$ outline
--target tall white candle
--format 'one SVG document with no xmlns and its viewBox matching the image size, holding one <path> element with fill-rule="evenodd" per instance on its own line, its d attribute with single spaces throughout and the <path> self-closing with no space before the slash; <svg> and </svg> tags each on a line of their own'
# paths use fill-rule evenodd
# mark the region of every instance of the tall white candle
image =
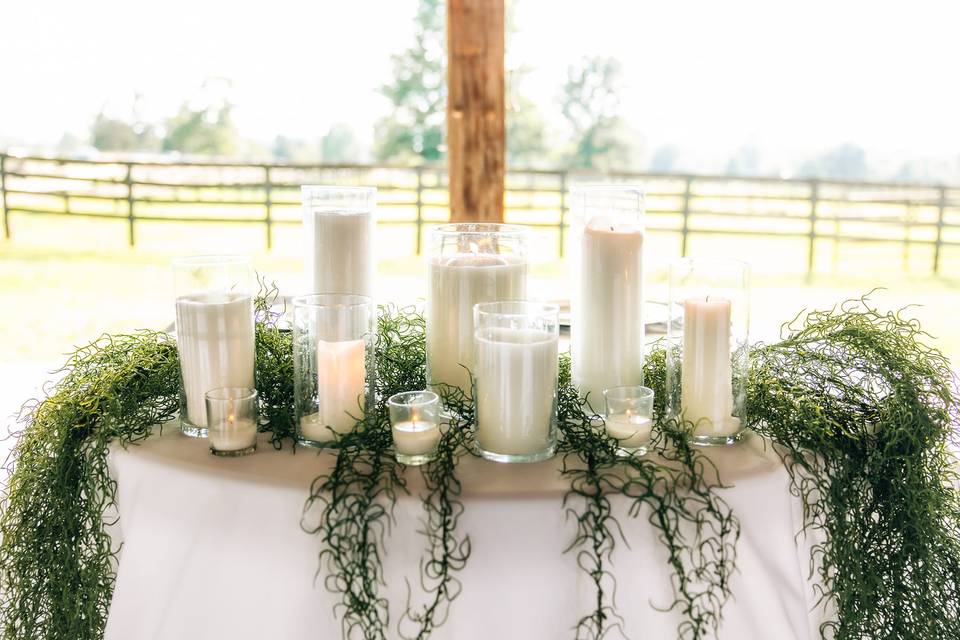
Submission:
<svg viewBox="0 0 960 640">
<path fill-rule="evenodd" d="M 558 336 L 547 332 L 527 329 L 491 328 L 477 336 L 476 379 L 477 442 L 483 450 L 499 454 L 520 455 L 541 453 L 549 447 L 551 426 L 554 418 L 558 357 Z"/>
<path fill-rule="evenodd" d="M 301 434 L 307 438 L 319 442 L 328 442 L 334 439 L 334 433 L 343 434 L 353 431 L 357 420 L 363 418 L 366 375 L 365 364 L 365 340 L 332 341 L 317 340 L 318 412 L 301 418 Z"/>
<path fill-rule="evenodd" d="M 308 272 L 311 278 L 311 293 L 337 293 L 373 296 L 375 263 L 373 253 L 374 215 L 372 211 L 316 211 L 307 207 L 305 211 L 306 232 L 308 243 Z"/>
<path fill-rule="evenodd" d="M 206 427 L 205 392 L 222 387 L 254 388 L 254 323 L 252 298 L 246 295 L 218 294 L 197 294 L 178 298 L 176 302 L 178 348 L 189 422 L 199 427 Z"/>
<path fill-rule="evenodd" d="M 643 229 L 637 224 L 615 223 L 600 216 L 590 221 L 584 230 L 580 248 L 580 270 L 572 331 L 573 359 L 573 382 L 580 390 L 581 396 L 588 396 L 595 411 L 603 411 L 603 390 L 612 387 L 643 384 Z"/>
<path fill-rule="evenodd" d="M 442 383 L 459 387 L 469 394 L 470 384 L 468 369 L 474 373 L 474 330 L 473 307 L 477 303 L 526 299 L 527 265 L 525 259 L 510 255 L 482 254 L 458 254 L 434 258 L 428 265 L 428 279 L 429 293 L 426 314 L 426 328 L 428 380 L 432 386 Z"/>
<path fill-rule="evenodd" d="M 731 435 L 740 431 L 740 420 L 732 416 L 733 402 L 731 360 L 731 302 L 727 299 L 715 297 L 689 298 L 684 301 L 683 355 L 681 389 L 681 408 L 683 419 L 696 425 L 695 435 Z"/>
</svg>

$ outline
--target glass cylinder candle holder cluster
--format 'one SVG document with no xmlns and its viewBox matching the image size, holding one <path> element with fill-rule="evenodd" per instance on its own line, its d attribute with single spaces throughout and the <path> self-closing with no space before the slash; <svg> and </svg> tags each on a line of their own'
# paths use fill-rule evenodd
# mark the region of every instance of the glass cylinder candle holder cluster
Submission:
<svg viewBox="0 0 960 640">
<path fill-rule="evenodd" d="M 476 343 L 475 393 L 476 427 L 475 451 L 485 458 L 501 462 L 533 462 L 547 459 L 554 454 L 557 437 L 557 414 L 556 397 L 558 373 L 559 309 L 557 305 L 518 301 L 486 303 L 475 305 Z"/>
<path fill-rule="evenodd" d="M 360 295 L 372 297 L 374 293 L 374 275 L 376 266 L 374 254 L 374 234 L 376 226 L 376 189 L 368 187 L 347 187 L 304 185 L 301 189 L 307 260 L 306 261 L 307 277 L 311 293 L 335 293 Z"/>
<path fill-rule="evenodd" d="M 176 298 L 176 330 L 181 372 L 180 422 L 183 433 L 195 437 L 207 437 L 205 394 L 212 389 L 227 387 L 254 388 L 254 344 L 253 277 L 249 258 L 237 256 L 199 256 L 173 260 Z"/>
<path fill-rule="evenodd" d="M 246 455 L 255 452 L 258 428 L 258 395 L 256 389 L 241 387 L 227 387 L 210 390 L 205 394 L 206 412 L 210 450 L 214 455 L 231 457 Z"/>
<path fill-rule="evenodd" d="M 635 186 L 604 185 L 572 187 L 570 249 L 573 281 L 571 339 L 572 381 L 597 414 L 604 410 L 603 389 L 619 386 L 642 384 L 644 335 L 643 310 L 643 260 L 645 199 L 643 190 Z"/>
<path fill-rule="evenodd" d="M 666 408 L 668 415 L 690 429 L 693 443 L 701 445 L 729 445 L 741 440 L 746 425 L 745 400 L 749 363 L 749 267 L 743 262 L 730 259 L 686 258 L 671 263 L 669 276 L 670 320 L 668 324 L 668 341 L 666 365 Z"/>
<path fill-rule="evenodd" d="M 408 465 L 419 465 L 433 460 L 441 437 L 440 424 L 440 406 L 438 394 L 430 391 L 410 391 L 395 394 L 388 399 L 391 426 L 396 458 L 398 462 Z"/>
<path fill-rule="evenodd" d="M 339 436 L 351 432 L 372 406 L 375 383 L 375 307 L 368 296 L 340 294 L 315 294 L 294 298 L 293 305 L 294 396 L 297 440 L 302 444 L 315 447 L 335 447 Z"/>
<path fill-rule="evenodd" d="M 604 390 L 605 406 L 604 424 L 607 435 L 617 440 L 619 445 L 619 453 L 623 455 L 642 455 L 647 453 L 651 439 L 653 424 L 654 393 L 651 388 L 633 385 L 616 387 Z"/>
<path fill-rule="evenodd" d="M 430 388 L 442 396 L 446 391 L 445 385 L 460 389 L 467 395 L 471 394 L 470 373 L 475 370 L 473 306 L 480 303 L 525 299 L 527 291 L 527 271 L 528 231 L 525 227 L 513 225 L 474 223 L 440 225 L 432 231 L 427 273 L 426 328 L 426 350 L 427 378 Z"/>
</svg>

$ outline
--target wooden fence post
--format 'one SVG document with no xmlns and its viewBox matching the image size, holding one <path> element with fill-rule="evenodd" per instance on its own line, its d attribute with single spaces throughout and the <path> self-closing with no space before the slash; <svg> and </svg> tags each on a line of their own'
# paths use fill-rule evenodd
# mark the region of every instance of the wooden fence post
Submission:
<svg viewBox="0 0 960 640">
<path fill-rule="evenodd" d="M 271 171 L 270 166 L 266 165 L 264 167 L 265 211 L 265 217 L 264 221 L 266 226 L 266 247 L 268 251 L 272 249 L 272 194 Z"/>
<path fill-rule="evenodd" d="M 7 199 L 6 164 L 7 155 L 4 153 L 0 153 L 0 205 L 3 209 L 3 217 L 4 235 L 6 239 L 10 239 L 11 235 L 10 231 Z"/>
<path fill-rule="evenodd" d="M 808 262 L 807 277 L 809 281 L 813 274 L 815 256 L 817 211 L 819 196 L 819 182 L 816 180 L 810 180 L 810 203 L 809 226 L 808 255 Z"/>
<path fill-rule="evenodd" d="M 416 166 L 416 217 L 415 226 L 416 232 L 415 255 L 421 255 L 422 251 L 422 239 L 423 217 L 422 213 L 423 201 L 423 166 Z"/>
<path fill-rule="evenodd" d="M 942 237 L 942 232 L 944 224 L 944 219 L 946 204 L 946 188 L 940 185 L 939 190 L 938 215 L 936 235 L 934 250 L 933 271 L 934 275 L 939 275 L 939 270 L 941 253 Z"/>
<path fill-rule="evenodd" d="M 133 163 L 126 163 L 126 175 L 125 182 L 127 189 L 128 221 L 128 240 L 130 248 L 135 246 L 135 231 L 134 226 L 135 222 L 133 181 L 132 179 Z"/>
<path fill-rule="evenodd" d="M 685 187 L 683 196 L 682 215 L 681 242 L 681 257 L 687 257 L 689 226 L 690 203 L 693 177 L 687 176 L 685 182 Z"/>
<path fill-rule="evenodd" d="M 448 87 L 447 136 L 451 221 L 473 221 L 502 222 L 504 210 L 504 182 L 506 147 L 505 135 L 504 56 L 505 37 L 504 0 L 447 0 Z"/>
<path fill-rule="evenodd" d="M 565 232 L 567 207 L 566 198 L 568 175 L 567 169 L 560 172 L 560 210 L 559 233 L 559 257 L 564 258 Z"/>
</svg>

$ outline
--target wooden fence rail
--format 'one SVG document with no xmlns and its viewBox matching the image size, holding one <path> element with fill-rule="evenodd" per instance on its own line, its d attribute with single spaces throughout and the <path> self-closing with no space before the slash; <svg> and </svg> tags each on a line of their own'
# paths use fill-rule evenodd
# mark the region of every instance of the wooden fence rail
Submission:
<svg viewBox="0 0 960 640">
<path fill-rule="evenodd" d="M 408 210 L 409 217 L 382 216 L 379 223 L 414 225 L 417 234 L 412 251 L 421 253 L 424 225 L 448 216 L 446 169 L 436 166 L 236 164 L 232 163 L 90 160 L 0 154 L 0 200 L 5 238 L 13 236 L 12 215 L 64 216 L 123 221 L 127 226 L 129 245 L 135 246 L 137 222 L 263 224 L 267 249 L 273 246 L 275 225 L 299 224 L 299 217 L 280 215 L 299 206 L 299 185 L 314 183 L 377 186 L 383 211 Z M 679 234 L 681 253 L 686 256 L 691 235 L 718 235 L 799 239 L 807 244 L 807 273 L 814 272 L 818 240 L 825 239 L 840 243 L 900 243 L 906 256 L 912 246 L 932 247 L 931 272 L 939 274 L 945 249 L 960 246 L 960 187 L 935 185 L 662 174 L 610 173 L 602 175 L 570 171 L 524 171 L 508 171 L 505 189 L 507 218 L 522 216 L 524 224 L 557 230 L 559 255 L 563 255 L 568 215 L 568 187 L 585 182 L 641 183 L 646 188 L 651 229 Z"/>
</svg>

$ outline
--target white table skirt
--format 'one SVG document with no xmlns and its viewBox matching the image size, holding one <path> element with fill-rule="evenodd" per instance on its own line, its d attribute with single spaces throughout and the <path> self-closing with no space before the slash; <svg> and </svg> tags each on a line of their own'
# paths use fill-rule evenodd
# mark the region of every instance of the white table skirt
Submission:
<svg viewBox="0 0 960 640">
<path fill-rule="evenodd" d="M 118 485 L 120 522 L 114 529 L 115 540 L 124 541 L 106 634 L 107 640 L 186 639 L 340 639 L 341 627 L 333 612 L 336 597 L 326 591 L 318 572 L 319 538 L 302 532 L 300 518 L 311 479 L 330 468 L 334 455 L 306 449 L 276 451 L 263 439 L 255 455 L 230 460 L 209 455 L 206 441 L 189 439 L 168 426 L 164 434 L 136 447 L 111 449 L 111 468 Z M 575 523 L 566 520 L 560 501 L 568 486 L 557 472 L 557 460 L 528 465 L 503 465 L 467 457 L 460 467 L 466 509 L 459 525 L 471 538 L 472 554 L 460 577 L 463 588 L 446 623 L 433 634 L 436 639 L 476 640 L 492 638 L 554 639 L 573 638 L 571 627 L 589 611 L 594 596 L 589 578 L 578 568 L 574 554 L 562 552 L 572 539 Z M 734 486 L 722 492 L 742 523 L 732 601 L 726 603 L 720 639 L 814 640 L 821 620 L 809 580 L 809 547 L 800 537 L 800 504 L 788 494 L 788 478 L 778 459 L 755 437 L 736 447 L 710 452 L 725 481 Z M 614 508 L 631 545 L 617 544 L 612 568 L 617 580 L 617 603 L 629 638 L 675 638 L 680 613 L 654 610 L 671 600 L 666 554 L 645 518 L 628 519 L 624 500 L 614 498 Z M 412 496 L 400 497 L 384 563 L 392 624 L 397 620 L 407 596 L 405 578 L 416 585 L 423 538 L 417 532 L 422 516 L 420 471 L 407 469 Z"/>
</svg>

